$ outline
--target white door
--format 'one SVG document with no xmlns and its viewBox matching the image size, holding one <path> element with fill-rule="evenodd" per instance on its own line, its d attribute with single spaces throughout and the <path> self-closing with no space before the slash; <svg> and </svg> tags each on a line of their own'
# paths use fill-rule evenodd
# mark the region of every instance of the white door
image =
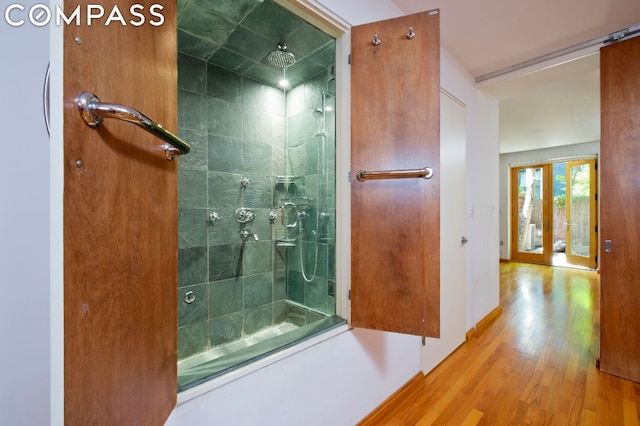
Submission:
<svg viewBox="0 0 640 426">
<path fill-rule="evenodd" d="M 440 281 L 440 338 L 427 338 L 422 349 L 421 360 L 422 371 L 426 374 L 434 368 L 465 341 L 465 319 L 466 259 L 463 241 L 466 231 L 466 110 L 464 104 L 442 90 L 440 97 L 441 111 L 441 140 L 440 145 L 441 159 L 441 200 Z"/>
</svg>

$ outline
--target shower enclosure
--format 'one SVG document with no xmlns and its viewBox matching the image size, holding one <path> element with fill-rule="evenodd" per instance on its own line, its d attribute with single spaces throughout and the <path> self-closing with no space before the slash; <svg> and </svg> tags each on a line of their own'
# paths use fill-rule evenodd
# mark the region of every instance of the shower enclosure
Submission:
<svg viewBox="0 0 640 426">
<path fill-rule="evenodd" d="M 179 262 L 178 387 L 183 390 L 343 323 L 335 313 L 335 40 L 269 0 L 216 2 L 208 5 L 197 1 L 185 1 L 180 10 L 178 36 L 179 134 L 192 144 L 191 154 L 179 160 Z"/>
</svg>

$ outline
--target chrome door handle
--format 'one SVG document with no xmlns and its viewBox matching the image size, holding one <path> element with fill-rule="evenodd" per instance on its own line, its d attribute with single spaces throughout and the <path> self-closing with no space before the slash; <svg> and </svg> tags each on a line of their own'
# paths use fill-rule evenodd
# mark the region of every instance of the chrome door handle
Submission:
<svg viewBox="0 0 640 426">
<path fill-rule="evenodd" d="M 189 145 L 177 136 L 167 130 L 162 126 L 140 112 L 132 108 L 126 106 L 114 104 L 102 103 L 98 97 L 89 92 L 83 92 L 77 97 L 76 101 L 80 114 L 85 123 L 91 127 L 96 127 L 102 124 L 105 118 L 112 118 L 130 122 L 139 126 L 169 144 L 164 146 L 167 159 L 172 160 L 175 155 L 180 155 L 187 154 L 191 149 Z"/>
</svg>

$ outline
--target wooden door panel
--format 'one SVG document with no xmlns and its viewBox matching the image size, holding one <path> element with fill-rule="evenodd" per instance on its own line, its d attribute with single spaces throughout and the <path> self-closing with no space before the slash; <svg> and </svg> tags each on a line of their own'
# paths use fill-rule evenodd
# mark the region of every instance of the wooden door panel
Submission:
<svg viewBox="0 0 640 426">
<path fill-rule="evenodd" d="M 175 2 L 163 2 L 164 25 L 123 26 L 118 21 L 106 26 L 96 20 L 90 25 L 69 25 L 64 28 L 64 306 L 65 423 L 72 425 L 107 424 L 163 424 L 175 405 L 177 380 L 177 161 L 167 161 L 161 141 L 133 124 L 109 119 L 99 128 L 90 128 L 82 120 L 73 100 L 83 91 L 92 91 L 105 102 L 122 104 L 140 110 L 172 131 L 177 131 L 177 66 Z M 111 0 L 100 2 L 108 13 L 117 3 L 121 11 L 129 11 L 129 3 Z M 67 14 L 78 5 L 84 11 L 88 1 L 76 1 L 67 3 Z M 138 1 L 148 10 L 152 2 Z"/>
<path fill-rule="evenodd" d="M 637 213 L 640 209 L 640 185 L 637 167 L 640 162 L 640 75 L 637 71 L 637 66 L 640 62 L 640 38 L 635 38 L 602 48 L 600 53 L 601 67 L 601 160 L 600 164 L 601 190 L 600 196 L 601 210 L 601 238 L 604 243 L 611 241 L 610 252 L 603 247 L 601 251 L 601 321 L 600 366 L 602 371 L 640 382 L 640 296 L 640 226 Z"/>
<path fill-rule="evenodd" d="M 439 196 L 440 192 L 439 163 L 440 144 L 439 133 L 439 67 L 439 16 L 437 10 L 354 27 L 352 31 L 351 75 L 352 79 L 352 285 L 351 291 L 352 321 L 353 326 L 435 337 L 439 337 L 439 283 L 440 271 Z M 385 180 L 357 181 L 355 177 L 358 171 L 419 169 L 424 167 L 433 168 L 434 176 L 428 180 L 422 178 Z M 412 38 L 406 37 L 411 27 L 416 35 Z M 375 33 L 381 42 L 374 46 Z"/>
</svg>

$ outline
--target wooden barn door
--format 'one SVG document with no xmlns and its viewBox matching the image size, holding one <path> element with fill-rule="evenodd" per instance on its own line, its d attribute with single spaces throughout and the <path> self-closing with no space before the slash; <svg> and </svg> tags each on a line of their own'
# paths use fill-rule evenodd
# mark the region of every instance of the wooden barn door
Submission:
<svg viewBox="0 0 640 426">
<path fill-rule="evenodd" d="M 600 165 L 601 189 L 600 193 L 601 213 L 601 314 L 600 367 L 602 371 L 640 382 L 640 267 L 640 223 L 637 218 L 640 207 L 640 184 L 638 178 L 638 165 L 640 161 L 640 75 L 637 70 L 640 59 L 640 36 L 626 41 L 619 42 L 601 49 L 601 158 Z"/>
</svg>

